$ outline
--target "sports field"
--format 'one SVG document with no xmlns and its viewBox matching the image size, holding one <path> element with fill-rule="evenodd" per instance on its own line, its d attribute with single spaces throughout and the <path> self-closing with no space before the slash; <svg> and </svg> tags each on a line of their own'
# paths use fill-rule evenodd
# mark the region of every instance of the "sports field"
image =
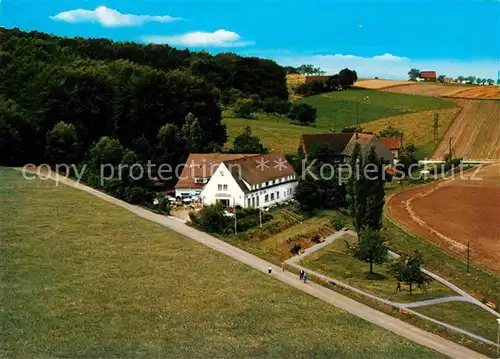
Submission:
<svg viewBox="0 0 500 359">
<path fill-rule="evenodd" d="M 56 187 L 52 181 L 24 180 L 19 172 L 0 168 L 0 248 L 2 255 L 0 310 L 0 356 L 7 358 L 63 357 L 68 358 L 148 358 L 155 357 L 178 358 L 378 358 L 440 358 L 444 357 L 332 307 L 190 240 L 83 192 L 63 186 Z"/>
</svg>

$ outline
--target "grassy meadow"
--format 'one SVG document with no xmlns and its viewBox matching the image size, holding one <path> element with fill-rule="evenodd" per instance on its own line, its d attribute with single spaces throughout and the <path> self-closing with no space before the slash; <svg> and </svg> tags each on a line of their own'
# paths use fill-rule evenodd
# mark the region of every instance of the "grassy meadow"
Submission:
<svg viewBox="0 0 500 359">
<path fill-rule="evenodd" d="M 497 321 L 494 315 L 475 305 L 464 302 L 448 302 L 430 306 L 413 308 L 417 312 L 452 325 L 458 326 L 475 334 L 480 335 L 489 340 L 496 342 L 497 331 L 498 327 Z"/>
<path fill-rule="evenodd" d="M 443 136 L 458 110 L 454 103 L 440 98 L 394 93 L 365 89 L 354 89 L 349 91 L 327 93 L 300 99 L 297 101 L 307 103 L 317 108 L 318 112 L 317 122 L 311 126 L 301 126 L 291 122 L 284 116 L 255 113 L 252 118 L 241 118 L 233 116 L 229 111 L 225 111 L 223 122 L 227 125 L 228 137 L 228 146 L 238 134 L 242 133 L 246 126 L 250 126 L 254 135 L 257 135 L 268 148 L 286 153 L 296 153 L 302 134 L 331 132 L 332 130 L 339 131 L 345 127 L 355 125 L 357 113 L 363 128 L 368 131 L 381 131 L 387 123 L 392 123 L 394 127 L 402 128 L 408 137 L 408 141 L 424 147 L 422 151 L 426 153 L 430 152 L 438 145 L 433 141 L 431 123 L 428 127 L 429 116 L 433 116 L 434 112 L 419 112 L 429 110 L 438 111 L 442 114 L 440 136 Z M 358 110 L 356 104 L 359 99 Z"/>
<path fill-rule="evenodd" d="M 98 199 L 86 193 L 47 181 L 23 179 L 19 172 L 0 167 L 0 249 L 1 253 L 0 328 L 0 357 L 17 358 L 35 357 L 116 358 L 164 357 L 169 358 L 274 358 L 439 358 L 443 356 L 341 311 L 165 228 L 142 219 L 123 209 Z"/>
<path fill-rule="evenodd" d="M 366 131 L 378 133 L 389 126 L 402 130 L 404 134 L 404 143 L 409 144 L 411 143 L 417 146 L 419 157 L 430 157 L 444 136 L 449 127 L 461 109 L 456 107 L 454 108 L 426 111 L 414 113 L 408 113 L 376 120 L 368 123 L 364 123 L 362 127 Z M 433 121 L 435 113 L 439 114 L 438 142 L 434 140 L 434 134 Z"/>
<path fill-rule="evenodd" d="M 374 278 L 366 278 L 369 271 L 369 264 L 361 261 L 346 252 L 346 241 L 352 243 L 358 239 L 348 235 L 344 235 L 327 246 L 308 256 L 301 261 L 301 264 L 306 267 L 367 292 L 392 301 L 405 303 L 407 302 L 420 301 L 453 295 L 455 293 L 447 287 L 438 282 L 432 282 L 429 286 L 426 291 L 422 291 L 416 287 L 412 289 L 412 295 L 409 294 L 409 290 L 407 286 L 403 284 L 401 293 L 396 292 L 396 281 L 389 272 L 389 268 L 388 264 L 378 265 L 374 264 Z"/>
<path fill-rule="evenodd" d="M 333 129 L 339 131 L 347 126 L 355 126 L 357 117 L 359 115 L 359 123 L 361 124 L 382 118 L 399 115 L 406 113 L 455 107 L 455 103 L 439 98 L 393 93 L 381 91 L 364 89 L 353 89 L 349 91 L 333 92 L 303 98 L 298 101 L 310 104 L 318 110 L 317 127 L 325 129 Z"/>
</svg>

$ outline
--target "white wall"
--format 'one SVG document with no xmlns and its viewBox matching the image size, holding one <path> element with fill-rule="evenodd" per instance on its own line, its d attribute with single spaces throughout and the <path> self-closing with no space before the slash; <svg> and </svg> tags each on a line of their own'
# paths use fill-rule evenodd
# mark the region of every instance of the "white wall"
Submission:
<svg viewBox="0 0 500 359">
<path fill-rule="evenodd" d="M 242 207 L 248 207 L 248 200 L 250 197 L 250 207 L 254 207 L 253 204 L 252 198 L 259 198 L 258 207 L 262 208 L 272 206 L 281 202 L 287 201 L 293 199 L 298 182 L 294 181 L 277 185 L 259 190 L 249 193 L 245 195 L 245 205 Z M 271 194 L 274 194 L 274 200 L 271 200 Z M 255 207 L 257 207 L 257 199 L 255 199 Z M 265 201 L 266 195 L 268 196 L 268 202 Z M 277 193 L 279 191 L 279 199 L 276 193 Z"/>
<path fill-rule="evenodd" d="M 221 163 L 203 190 L 202 199 L 204 205 L 208 205 L 217 203 L 217 200 L 229 200 L 229 205 L 232 206 L 235 204 L 244 207 L 244 193 L 225 165 Z M 219 190 L 219 185 L 227 185 L 227 190 Z"/>
</svg>

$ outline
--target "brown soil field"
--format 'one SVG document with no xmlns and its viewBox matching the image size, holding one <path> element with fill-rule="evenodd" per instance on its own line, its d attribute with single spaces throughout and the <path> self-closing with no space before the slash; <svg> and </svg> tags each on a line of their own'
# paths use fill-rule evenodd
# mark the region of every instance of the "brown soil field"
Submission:
<svg viewBox="0 0 500 359">
<path fill-rule="evenodd" d="M 384 91 L 409 94 L 415 94 L 429 96 L 458 98 L 475 99 L 500 99 L 500 87 L 496 86 L 482 86 L 460 85 L 448 85 L 436 83 L 413 83 L 409 85 L 393 87 L 385 89 Z"/>
<path fill-rule="evenodd" d="M 451 179 L 446 179 L 410 189 L 397 194 L 388 200 L 387 209 L 389 216 L 398 222 L 409 232 L 448 250 L 463 258 L 467 258 L 467 243 L 470 242 L 470 254 L 472 262 L 483 266 L 490 271 L 500 273 L 500 163 L 496 163 L 479 167 L 458 175 Z"/>
<path fill-rule="evenodd" d="M 436 160 L 441 160 L 449 151 L 450 138 L 453 155 L 457 157 L 472 160 L 489 160 L 500 159 L 500 101 L 492 100 L 468 100 L 459 99 L 454 100 L 462 109 L 449 128 L 440 144 L 434 153 L 432 158 Z"/>
<path fill-rule="evenodd" d="M 380 79 L 357 79 L 359 80 L 355 82 L 353 86 L 356 87 L 368 89 L 382 89 L 391 88 L 396 86 L 400 86 L 411 85 L 412 83 L 413 82 L 404 81 L 400 81 Z"/>
</svg>

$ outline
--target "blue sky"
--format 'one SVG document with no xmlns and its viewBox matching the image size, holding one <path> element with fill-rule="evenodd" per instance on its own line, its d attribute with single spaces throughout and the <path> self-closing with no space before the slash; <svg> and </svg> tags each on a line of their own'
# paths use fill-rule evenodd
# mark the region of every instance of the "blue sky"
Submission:
<svg viewBox="0 0 500 359">
<path fill-rule="evenodd" d="M 345 67 L 353 68 L 363 77 L 405 78 L 409 67 L 433 70 L 450 76 L 467 75 L 496 78 L 500 56 L 500 0 L 454 1 L 435 0 L 431 1 L 355 1 L 285 0 L 260 1 L 152 0 L 148 1 L 138 0 L 49 0 L 0 0 L 0 25 L 9 28 L 18 27 L 24 30 L 37 30 L 64 36 L 103 37 L 119 40 L 166 43 L 181 48 L 187 47 L 194 50 L 206 49 L 212 53 L 230 51 L 242 54 L 272 58 L 284 65 L 298 65 L 302 63 L 313 63 L 331 73 Z"/>
</svg>

